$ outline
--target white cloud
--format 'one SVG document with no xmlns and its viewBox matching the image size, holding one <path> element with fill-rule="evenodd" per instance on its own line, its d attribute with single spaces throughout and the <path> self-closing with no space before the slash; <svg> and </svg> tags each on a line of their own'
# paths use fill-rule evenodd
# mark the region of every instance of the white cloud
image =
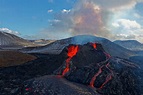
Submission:
<svg viewBox="0 0 143 95">
<path fill-rule="evenodd" d="M 57 23 L 61 21 L 62 20 L 54 19 L 52 20 L 48 20 L 48 22 L 53 23 Z"/>
<path fill-rule="evenodd" d="M 51 9 L 46 12 L 50 13 L 54 11 L 53 10 Z"/>
<path fill-rule="evenodd" d="M 62 13 L 69 13 L 71 10 L 70 9 L 68 10 L 64 9 L 63 8 Z"/>
<path fill-rule="evenodd" d="M 143 32 L 143 28 L 138 22 L 134 20 L 124 19 L 120 19 L 115 22 L 111 24 L 113 25 L 111 26 L 114 26 L 111 31 L 113 31 L 114 35 L 114 39 L 118 40 L 121 39 L 119 40 L 131 39 L 135 39 L 141 42 L 143 42 L 143 40 L 142 36 L 141 36 Z"/>
<path fill-rule="evenodd" d="M 133 17 L 139 18 L 137 19 L 142 18 L 140 17 L 142 16 L 137 13 L 132 14 L 135 16 Z"/>
<path fill-rule="evenodd" d="M 16 31 L 11 30 L 7 28 L 0 28 L 0 31 L 5 32 L 12 34 L 19 35 L 20 33 Z"/>
<path fill-rule="evenodd" d="M 133 38 L 137 38 L 138 35 L 143 32 L 136 32 L 143 30 L 141 25 L 141 21 L 138 20 L 142 18 L 141 15 L 137 14 L 137 9 L 136 11 L 135 6 L 138 2 L 142 2 L 143 0 L 77 0 L 77 2 L 73 8 L 69 10 L 65 9 L 61 10 L 61 13 L 55 15 L 54 20 L 48 20 L 50 21 L 52 26 L 44 30 L 45 35 L 47 34 L 49 37 L 49 34 L 56 36 L 56 35 L 53 34 L 60 34 L 57 36 L 61 35 L 63 35 L 59 37 L 65 37 L 64 35 L 72 36 L 82 34 L 86 34 L 100 36 L 108 38 L 113 40 L 119 38 L 117 39 L 123 38 L 121 39 Z M 52 34 L 51 32 L 52 30 Z"/>
<path fill-rule="evenodd" d="M 112 23 L 112 26 L 116 27 L 116 28 L 121 26 L 117 23 Z"/>
<path fill-rule="evenodd" d="M 129 34 L 118 34 L 116 35 L 117 39 L 135 39 L 136 37 L 136 35 L 132 34 L 127 35 Z"/>
<path fill-rule="evenodd" d="M 119 9 L 128 9 L 134 7 L 137 2 L 136 0 L 107 0 L 109 1 L 105 0 L 90 0 L 97 4 L 102 8 L 107 9 L 114 9 L 112 10 Z M 87 1 L 88 0 L 86 0 L 86 1 Z"/>
<path fill-rule="evenodd" d="M 134 39 L 139 41 L 143 43 L 143 36 L 141 31 L 138 31 L 141 33 L 131 34 L 116 34 L 115 36 L 117 41 L 118 40 L 134 40 Z M 114 40 L 115 40 L 115 39 L 114 38 Z"/>
<path fill-rule="evenodd" d="M 117 22 L 111 24 L 115 27 L 123 27 L 125 29 L 141 29 L 141 25 L 134 20 L 134 21 L 127 19 L 121 19 L 117 20 Z"/>
</svg>

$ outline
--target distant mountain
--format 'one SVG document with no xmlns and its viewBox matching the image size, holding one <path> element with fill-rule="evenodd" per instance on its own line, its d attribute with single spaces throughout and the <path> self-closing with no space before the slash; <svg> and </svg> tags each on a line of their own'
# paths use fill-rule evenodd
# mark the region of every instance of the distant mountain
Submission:
<svg viewBox="0 0 143 95">
<path fill-rule="evenodd" d="M 13 48 L 11 47 L 16 48 L 22 47 L 29 46 L 33 45 L 33 43 L 28 41 L 28 40 L 23 39 L 13 34 L 8 33 L 0 31 L 0 48 L 11 48 L 9 47 Z"/>
<path fill-rule="evenodd" d="M 37 40 L 29 40 L 29 41 L 39 45 L 39 46 L 43 46 L 51 43 L 55 41 L 56 40 L 50 40 L 41 39 Z"/>
<path fill-rule="evenodd" d="M 28 48 L 22 49 L 21 51 L 29 53 L 43 53 L 58 54 L 62 51 L 64 47 L 69 45 L 70 44 L 85 44 L 89 42 L 93 42 L 102 44 L 102 45 L 105 50 L 106 51 L 113 56 L 123 57 L 127 58 L 132 55 L 134 55 L 134 53 L 133 52 L 118 45 L 112 42 L 107 39 L 99 37 L 87 35 L 78 35 L 80 36 L 71 37 L 66 39 L 58 40 L 52 43 L 45 46 L 40 47 Z"/>
<path fill-rule="evenodd" d="M 113 42 L 119 45 L 130 50 L 143 50 L 143 44 L 142 44 L 139 42 L 135 40 L 117 40 Z"/>
</svg>

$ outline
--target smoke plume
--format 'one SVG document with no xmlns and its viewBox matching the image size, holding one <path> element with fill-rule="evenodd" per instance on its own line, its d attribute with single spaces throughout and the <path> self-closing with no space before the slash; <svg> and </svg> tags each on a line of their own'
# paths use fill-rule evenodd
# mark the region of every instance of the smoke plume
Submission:
<svg viewBox="0 0 143 95">
<path fill-rule="evenodd" d="M 115 39 L 115 35 L 112 30 L 111 32 L 109 25 L 113 14 L 114 15 L 116 12 L 120 11 L 119 12 L 124 10 L 133 8 L 137 2 L 136 0 L 107 0 L 79 0 L 75 5 L 73 9 L 72 9 L 68 12 L 62 12 L 58 14 L 55 15 L 55 20 L 51 21 L 51 27 L 50 25 L 47 29 L 43 30 L 42 34 L 49 35 L 49 38 L 64 38 L 77 35 L 93 35 L 108 38 L 112 40 L 113 39 Z"/>
</svg>

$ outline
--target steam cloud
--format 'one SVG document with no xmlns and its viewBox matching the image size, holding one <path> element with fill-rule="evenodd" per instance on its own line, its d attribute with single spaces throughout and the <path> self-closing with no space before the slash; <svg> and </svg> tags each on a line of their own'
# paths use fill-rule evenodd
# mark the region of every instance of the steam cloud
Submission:
<svg viewBox="0 0 143 95">
<path fill-rule="evenodd" d="M 138 1 L 134 0 L 107 0 L 79 0 L 72 10 L 71 8 L 71 10 L 67 13 L 60 12 L 62 13 L 55 15 L 55 19 L 47 29 L 43 30 L 42 34 L 49 35 L 49 38 L 64 38 L 77 35 L 94 35 L 104 37 L 111 39 L 111 40 L 116 38 L 115 34 L 112 32 L 108 26 L 111 16 L 112 15 L 118 11 L 123 11 L 121 10 L 129 9 L 134 7 Z M 140 1 L 142 0 L 138 0 Z"/>
</svg>

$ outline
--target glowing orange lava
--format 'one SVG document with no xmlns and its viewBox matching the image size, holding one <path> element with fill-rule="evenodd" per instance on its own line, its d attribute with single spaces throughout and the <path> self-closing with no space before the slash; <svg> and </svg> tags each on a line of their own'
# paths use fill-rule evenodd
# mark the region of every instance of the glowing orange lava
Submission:
<svg viewBox="0 0 143 95">
<path fill-rule="evenodd" d="M 96 43 L 91 43 L 91 44 L 95 50 L 97 47 Z"/>
<path fill-rule="evenodd" d="M 111 64 L 109 63 L 105 64 L 107 65 L 102 65 L 99 69 L 98 71 L 93 77 L 90 82 L 90 86 L 93 87 L 94 87 L 94 82 L 95 84 L 96 79 L 102 72 L 102 68 L 105 67 L 110 71 L 110 73 L 106 78 L 105 82 L 101 83 L 103 84 L 97 89 L 102 89 L 106 83 L 107 84 L 112 78 L 113 72 L 108 66 Z M 106 61 L 110 59 L 111 57 L 108 53 L 104 52 L 104 53 L 106 56 Z M 91 45 L 94 46 L 92 47 L 96 49 L 97 47 L 96 43 L 91 43 Z"/>
<path fill-rule="evenodd" d="M 105 54 L 107 58 L 111 58 L 111 55 L 105 52 L 103 53 Z"/>
<path fill-rule="evenodd" d="M 27 88 L 25 89 L 26 91 L 33 90 L 31 88 Z"/>
<path fill-rule="evenodd" d="M 102 69 L 103 67 L 104 66 L 100 67 L 98 72 L 94 75 L 90 82 L 90 86 L 93 87 L 94 87 L 94 83 L 96 79 L 97 76 L 102 73 Z"/>
<path fill-rule="evenodd" d="M 79 47 L 77 46 L 70 46 L 68 49 L 67 57 L 68 56 L 69 57 L 66 61 L 66 67 L 63 72 L 62 75 L 63 76 L 70 70 L 70 66 L 69 68 L 70 64 L 71 63 L 69 63 L 71 59 L 71 58 L 75 56 L 79 50 Z"/>
<path fill-rule="evenodd" d="M 98 88 L 101 89 L 102 89 L 105 84 L 109 82 L 107 81 L 110 81 L 112 79 L 112 75 L 108 75 L 106 78 L 106 81 Z"/>
</svg>

